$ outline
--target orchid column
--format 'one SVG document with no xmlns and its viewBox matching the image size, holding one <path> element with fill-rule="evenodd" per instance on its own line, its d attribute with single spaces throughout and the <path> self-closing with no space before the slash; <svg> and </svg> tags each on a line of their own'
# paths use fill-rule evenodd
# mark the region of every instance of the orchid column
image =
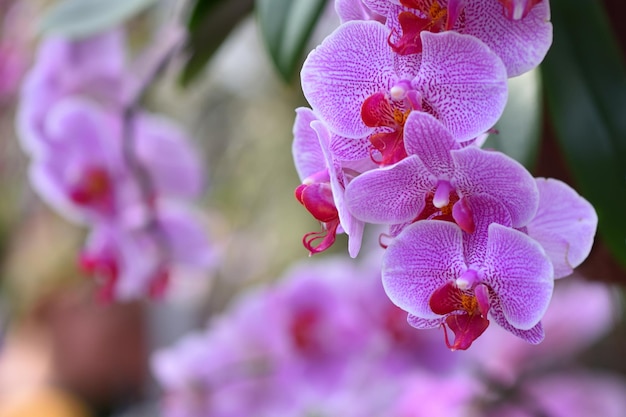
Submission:
<svg viewBox="0 0 626 417">
<path fill-rule="evenodd" d="M 312 109 L 298 109 L 294 130 L 294 160 L 303 183 L 296 191 L 296 197 L 321 224 L 322 230 L 306 235 L 303 242 L 312 255 L 331 247 L 336 233 L 343 231 L 349 235 L 349 252 L 354 258 L 358 253 L 365 223 L 388 225 L 390 241 L 383 262 L 382 279 L 388 297 L 409 314 L 409 322 L 416 328 L 444 327 L 446 344 L 452 349 L 467 349 L 487 328 L 491 319 L 505 329 L 533 344 L 543 340 L 541 319 L 549 304 L 555 279 L 569 275 L 589 254 L 598 221 L 594 209 L 570 187 L 556 180 L 534 179 L 521 164 L 501 153 L 480 148 L 501 114 L 507 99 L 507 78 L 525 73 L 540 64 L 553 39 L 548 0 L 336 0 L 336 9 L 344 23 L 308 56 L 301 72 L 303 91 Z M 455 334 L 451 342 L 447 330 Z"/>
</svg>

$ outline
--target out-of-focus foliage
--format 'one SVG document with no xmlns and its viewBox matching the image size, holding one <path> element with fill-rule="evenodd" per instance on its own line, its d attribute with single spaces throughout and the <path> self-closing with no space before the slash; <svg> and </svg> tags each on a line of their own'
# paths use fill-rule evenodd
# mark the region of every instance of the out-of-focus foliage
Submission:
<svg viewBox="0 0 626 417">
<path fill-rule="evenodd" d="M 512 157 L 524 165 L 527 169 L 532 169 L 536 162 L 538 150 L 538 144 L 541 137 L 541 127 L 543 106 L 541 99 L 541 78 L 538 70 L 534 70 L 517 77 L 509 79 L 509 97 L 503 115 L 495 126 L 496 132 L 490 135 L 485 144 L 484 148 L 494 148 Z"/>
<path fill-rule="evenodd" d="M 253 0 L 198 0 L 193 7 L 188 22 L 189 37 L 186 47 L 188 58 L 181 75 L 181 81 L 183 85 L 189 84 L 204 68 L 214 53 L 227 37 L 235 26 L 253 10 Z"/>
<path fill-rule="evenodd" d="M 42 18 L 39 29 L 47 35 L 58 35 L 68 38 L 83 38 L 101 32 L 118 25 L 157 2 L 157 0 L 66 0 L 58 3 Z"/>
<path fill-rule="evenodd" d="M 589 199 L 598 212 L 600 233 L 622 265 L 626 265 L 626 219 L 624 215 L 626 198 L 626 67 L 601 4 L 593 0 L 582 0 L 575 2 L 567 0 L 553 0 L 551 4 L 554 29 L 554 44 L 543 65 L 543 74 L 549 109 L 562 150 L 582 195 Z"/>
<path fill-rule="evenodd" d="M 259 24 L 263 38 L 276 68 L 285 81 L 290 81 L 299 69 L 307 42 L 326 4 L 326 0 L 257 0 L 256 5 Z"/>
</svg>

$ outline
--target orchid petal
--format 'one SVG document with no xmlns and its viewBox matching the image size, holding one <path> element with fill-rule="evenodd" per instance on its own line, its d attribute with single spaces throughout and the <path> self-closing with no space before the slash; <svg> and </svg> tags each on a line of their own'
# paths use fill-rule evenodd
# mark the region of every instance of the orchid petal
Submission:
<svg viewBox="0 0 626 417">
<path fill-rule="evenodd" d="M 552 25 L 550 21 L 550 9 L 548 0 L 543 0 L 533 7 L 527 16 L 519 20 L 510 20 L 504 14 L 502 4 L 496 0 L 470 1 L 466 3 L 465 12 L 465 25 L 463 33 L 475 36 L 487 44 L 502 60 L 507 69 L 508 77 L 514 77 L 530 70 L 537 66 L 544 58 L 552 42 Z"/>
<path fill-rule="evenodd" d="M 526 227 L 528 235 L 539 242 L 543 246 L 555 269 L 555 278 L 560 278 L 571 274 L 574 268 L 581 264 L 590 253 L 597 226 L 598 218 L 593 206 L 566 184 L 556 179 L 537 178 L 536 182 L 539 190 L 539 207 L 535 216 Z"/>
<path fill-rule="evenodd" d="M 411 156 L 394 165 L 364 173 L 353 180 L 346 189 L 346 199 L 349 211 L 357 218 L 366 222 L 384 224 L 393 224 L 406 222 L 415 219 L 424 208 L 426 194 L 435 186 L 436 182 L 417 156 Z"/>
<path fill-rule="evenodd" d="M 429 301 L 433 293 L 446 283 L 459 277 L 466 268 L 463 256 L 463 247 L 462 232 L 454 223 L 434 220 L 424 220 L 413 224 L 404 229 L 402 233 L 392 241 L 385 253 L 383 260 L 382 278 L 385 291 L 394 304 L 413 315 L 426 319 L 434 319 L 438 317 L 430 308 Z"/>
<path fill-rule="evenodd" d="M 461 142 L 472 139 L 486 131 L 493 126 L 502 114 L 508 95 L 506 71 L 500 59 L 484 44 L 474 37 L 453 32 L 436 33 L 421 32 L 423 47 L 422 59 L 419 72 L 411 84 L 421 93 L 426 104 L 432 108 L 433 115 L 443 123 L 457 141 Z"/>
<path fill-rule="evenodd" d="M 499 152 L 482 150 L 473 146 L 469 146 L 460 150 L 452 150 L 452 157 L 457 167 L 454 184 L 461 195 L 471 195 L 479 193 L 490 195 L 504 205 L 510 213 L 513 227 L 519 227 L 526 225 L 535 215 L 539 202 L 539 196 L 536 183 L 533 178 L 523 166 L 511 158 Z"/>
<path fill-rule="evenodd" d="M 445 318 L 441 317 L 434 319 L 424 319 L 411 314 L 409 314 L 407 318 L 408 324 L 417 329 L 430 329 L 437 328 L 441 326 Z"/>
<path fill-rule="evenodd" d="M 349 237 L 349 253 L 352 258 L 356 257 L 360 249 L 364 226 L 363 222 L 354 218 L 347 208 L 344 199 L 346 179 L 341 166 L 333 157 L 330 147 L 331 134 L 321 121 L 312 121 L 311 128 L 316 132 L 319 139 L 319 143 L 329 170 L 330 181 L 334 202 L 338 213 L 341 226 Z"/>
<path fill-rule="evenodd" d="M 296 116 L 293 128 L 293 134 L 294 138 L 292 148 L 293 155 L 295 166 L 301 181 L 314 174 L 323 171 L 326 167 L 323 153 L 320 146 L 317 134 L 311 127 L 311 122 L 318 119 L 312 110 L 304 107 L 296 108 Z"/>
<path fill-rule="evenodd" d="M 440 179 L 449 179 L 453 176 L 454 168 L 450 150 L 461 148 L 441 123 L 430 114 L 422 112 L 412 112 L 407 119 L 404 129 L 404 142 L 407 153 L 417 155 L 429 171 Z"/>
<path fill-rule="evenodd" d="M 134 139 L 136 155 L 150 177 L 156 192 L 172 196 L 190 198 L 198 197 L 202 193 L 204 186 L 204 169 L 197 150 L 192 145 L 192 141 L 178 124 L 168 118 L 146 113 L 141 113 L 136 116 L 134 127 Z"/>
<path fill-rule="evenodd" d="M 507 331 L 531 344 L 535 345 L 541 343 L 545 337 L 543 326 L 541 321 L 529 329 L 525 330 L 520 329 L 513 326 L 508 322 L 506 318 L 499 300 L 498 301 L 497 296 L 491 304 L 490 315 L 496 323 Z"/>
<path fill-rule="evenodd" d="M 310 53 L 303 66 L 301 76 L 303 92 L 312 107 L 333 132 L 343 136 L 358 138 L 370 133 L 372 129 L 366 126 L 361 119 L 361 107 L 366 98 L 380 91 L 387 91 L 397 78 L 393 66 L 393 56 L 391 50 L 386 47 L 388 32 L 384 25 L 374 21 L 351 21 L 342 25 L 324 40 L 322 44 Z"/>
<path fill-rule="evenodd" d="M 528 330 L 537 324 L 546 311 L 551 297 L 554 284 L 554 275 L 552 265 L 539 244 L 522 232 L 494 223 L 488 227 L 488 242 L 485 255 L 485 262 L 486 268 L 484 281 L 497 295 L 500 300 L 504 316 L 511 325 L 522 330 Z"/>
</svg>

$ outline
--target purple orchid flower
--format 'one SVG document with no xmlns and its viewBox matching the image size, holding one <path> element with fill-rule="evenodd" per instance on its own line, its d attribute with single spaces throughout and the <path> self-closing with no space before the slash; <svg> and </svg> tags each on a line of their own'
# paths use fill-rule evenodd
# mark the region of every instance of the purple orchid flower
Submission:
<svg viewBox="0 0 626 417">
<path fill-rule="evenodd" d="M 150 227 L 146 227 L 145 209 L 138 208 L 125 217 L 126 224 L 99 222 L 92 231 L 80 256 L 80 266 L 87 273 L 95 278 L 100 283 L 99 298 L 104 301 L 136 299 L 148 294 L 156 298 L 162 297 L 171 278 L 173 266 L 179 265 L 199 270 L 206 270 L 214 264 L 214 253 L 203 229 L 199 215 L 187 207 L 169 202 L 161 201 L 158 205 L 158 216 Z"/>
<path fill-rule="evenodd" d="M 69 97 L 58 102 L 47 116 L 46 137 L 47 146 L 34 158 L 30 171 L 33 185 L 41 197 L 72 220 L 82 223 L 105 219 L 112 221 L 129 206 L 138 205 L 143 197 L 122 148 L 121 122 L 118 115 L 104 110 L 89 100 Z M 151 198 L 166 196 L 174 198 L 192 198 L 199 195 L 203 182 L 203 168 L 197 155 L 191 147 L 189 139 L 180 128 L 167 119 L 140 112 L 134 121 L 134 148 L 137 159 L 151 180 L 154 194 Z"/>
<path fill-rule="evenodd" d="M 488 195 L 495 203 L 504 207 L 510 216 L 512 225 L 518 227 L 526 225 L 536 213 L 539 197 L 534 179 L 519 163 L 499 152 L 485 151 L 473 146 L 462 147 L 444 127 L 433 117 L 426 113 L 416 112 L 409 116 L 405 129 L 405 146 L 410 156 L 395 165 L 367 172 L 354 179 L 346 189 L 346 199 L 349 210 L 357 218 L 367 222 L 385 224 L 404 224 L 423 219 L 442 219 L 454 221 L 466 232 L 473 233 L 477 220 L 468 199 L 481 195 Z"/>
<path fill-rule="evenodd" d="M 103 106 L 117 109 L 124 99 L 125 57 L 124 38 L 121 32 L 113 31 L 80 41 L 70 41 L 58 38 L 46 39 L 40 46 L 35 64 L 26 76 L 21 92 L 17 121 L 20 142 L 25 151 L 31 154 L 38 154 L 46 147 L 50 134 L 45 130 L 49 124 L 47 119 L 53 106 L 66 96 L 78 96 L 91 99 Z"/>
<path fill-rule="evenodd" d="M 590 253 L 597 227 L 598 220 L 597 215 L 592 205 L 566 184 L 556 179 L 537 178 L 536 181 L 539 193 L 539 205 L 536 215 L 522 230 L 542 245 L 552 262 L 555 272 L 555 278 L 560 278 L 570 275 L 576 267 L 582 263 Z"/>
<path fill-rule="evenodd" d="M 350 138 L 362 138 L 368 136 L 371 143 L 382 155 L 380 163 L 385 166 L 398 161 L 406 156 L 403 143 L 403 128 L 409 114 L 415 110 L 428 112 L 438 118 L 460 142 L 472 139 L 491 128 L 502 113 L 507 96 L 506 73 L 501 61 L 488 47 L 473 37 L 451 32 L 436 34 L 426 32 L 422 34 L 424 48 L 419 60 L 397 56 L 386 44 L 390 31 L 381 23 L 352 21 L 342 25 L 311 53 L 305 62 L 301 75 L 304 94 L 314 110 L 333 133 Z"/>
<path fill-rule="evenodd" d="M 449 222 L 434 220 L 425 220 L 413 224 L 406 228 L 389 246 L 383 260 L 383 284 L 388 295 L 395 304 L 409 313 L 409 323 L 418 328 L 448 327 L 455 335 L 454 343 L 449 343 L 446 330 L 446 344 L 451 350 L 466 349 L 485 331 L 489 324 L 488 315 L 494 319 L 500 326 L 532 343 L 537 343 L 544 337 L 540 321 L 548 306 L 551 296 L 554 282 L 552 265 L 539 244 L 523 233 L 497 223 L 481 223 L 480 229 L 471 235 L 464 234 L 458 226 Z"/>
<path fill-rule="evenodd" d="M 334 243 L 336 234 L 343 229 L 349 237 L 349 252 L 351 257 L 356 257 L 360 249 L 364 223 L 354 218 L 345 206 L 344 199 L 345 188 L 352 176 L 360 173 L 352 170 L 349 176 L 344 169 L 357 164 L 354 160 L 367 159 L 361 140 L 349 140 L 352 144 L 332 134 L 310 109 L 298 108 L 293 131 L 294 135 L 293 150 L 295 164 L 302 183 L 295 191 L 296 199 L 322 224 L 322 231 L 307 233 L 303 239 L 304 246 L 313 254 L 324 251 Z M 336 155 L 340 155 L 349 160 L 353 160 L 351 164 L 341 162 Z M 313 245 L 321 239 L 320 243 Z"/>
<path fill-rule="evenodd" d="M 489 46 L 503 61 L 509 77 L 517 76 L 534 68 L 543 60 L 552 42 L 552 26 L 550 22 L 550 9 L 548 0 L 364 0 L 366 6 L 377 13 L 381 13 L 387 18 L 386 24 L 391 30 L 388 43 L 396 53 L 403 55 L 417 54 L 422 52 L 423 46 L 420 34 L 424 31 L 439 33 L 452 30 L 457 32 L 474 36 Z"/>
</svg>

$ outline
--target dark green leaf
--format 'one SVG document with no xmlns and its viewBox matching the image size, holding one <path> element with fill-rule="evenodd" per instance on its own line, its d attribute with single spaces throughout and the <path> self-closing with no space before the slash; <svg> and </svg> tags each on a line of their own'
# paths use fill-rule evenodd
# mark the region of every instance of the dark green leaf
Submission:
<svg viewBox="0 0 626 417">
<path fill-rule="evenodd" d="M 235 26 L 253 10 L 254 0 L 199 0 L 192 13 L 189 23 L 189 37 L 186 47 L 189 58 L 182 72 L 181 81 L 183 85 L 188 85 L 204 68 L 211 57 Z"/>
<path fill-rule="evenodd" d="M 509 80 L 509 98 L 503 114 L 495 127 L 498 133 L 490 135 L 484 147 L 496 149 L 512 157 L 531 170 L 537 160 L 538 146 L 540 134 L 542 108 L 541 91 L 541 79 L 539 71 L 535 70 Z"/>
<path fill-rule="evenodd" d="M 155 3 L 158 0 L 65 0 L 57 4 L 45 15 L 40 23 L 40 30 L 47 35 L 57 35 L 74 39 L 87 37 L 116 26 Z"/>
<path fill-rule="evenodd" d="M 290 81 L 298 70 L 308 40 L 326 4 L 326 0 L 257 0 L 256 3 L 258 20 L 263 37 L 275 66 L 281 75 L 286 81 Z"/>
<path fill-rule="evenodd" d="M 224 0 L 198 0 L 194 6 L 188 23 L 188 27 L 190 31 L 197 29 L 202 22 L 219 4 L 224 2 Z"/>
<path fill-rule="evenodd" d="M 580 191 L 596 208 L 599 218 L 599 231 L 618 260 L 626 267 L 626 67 L 601 4 L 596 0 L 551 0 L 554 31 L 554 44 L 543 65 L 543 78 L 551 117 L 561 146 Z"/>
</svg>

